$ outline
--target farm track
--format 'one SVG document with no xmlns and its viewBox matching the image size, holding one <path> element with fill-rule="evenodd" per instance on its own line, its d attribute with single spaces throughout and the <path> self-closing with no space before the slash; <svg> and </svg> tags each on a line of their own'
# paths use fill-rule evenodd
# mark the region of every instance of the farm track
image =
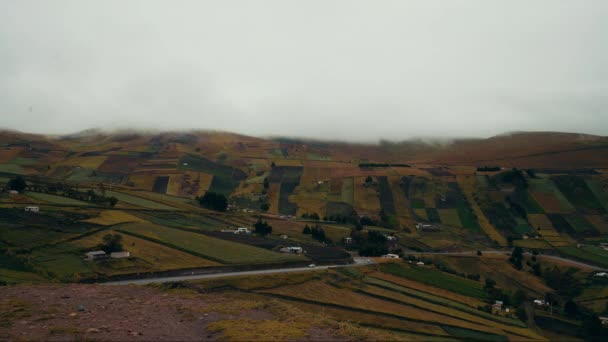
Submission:
<svg viewBox="0 0 608 342">
<path fill-rule="evenodd" d="M 175 276 L 169 276 L 149 278 L 140 278 L 136 279 L 112 281 L 99 283 L 103 285 L 116 285 L 135 284 L 139 285 L 155 283 L 162 283 L 216 278 L 255 275 L 271 274 L 280 273 L 305 272 L 322 270 L 345 267 L 362 266 L 369 265 L 374 263 L 371 259 L 365 258 L 355 259 L 355 264 L 341 265 L 332 265 L 309 267 L 290 267 L 261 269 L 257 270 L 224 272 L 201 274 L 196 274 L 197 270 L 190 270 L 191 274 L 186 274 Z"/>
<path fill-rule="evenodd" d="M 605 271 L 606 269 L 601 267 L 585 263 L 575 260 L 553 255 L 545 254 L 540 254 L 536 257 L 541 259 L 543 258 L 556 260 L 571 264 L 580 267 L 589 268 L 593 270 Z M 404 254 L 416 254 L 439 255 L 450 255 L 459 256 L 474 255 L 477 253 L 475 251 L 465 252 L 411 252 L 405 251 Z M 481 250 L 482 254 L 500 254 L 507 255 L 511 253 L 511 251 L 491 250 Z M 525 251 L 524 255 L 533 255 L 530 253 Z"/>
</svg>

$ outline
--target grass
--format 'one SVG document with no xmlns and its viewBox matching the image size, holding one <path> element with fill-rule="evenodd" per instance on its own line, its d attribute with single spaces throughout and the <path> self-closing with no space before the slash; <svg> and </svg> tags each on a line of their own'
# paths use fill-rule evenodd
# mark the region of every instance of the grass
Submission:
<svg viewBox="0 0 608 342">
<path fill-rule="evenodd" d="M 120 225 L 117 230 L 160 243 L 170 247 L 177 248 L 191 254 L 212 260 L 227 264 L 244 264 L 267 263 L 275 263 L 304 260 L 303 258 L 291 255 L 280 254 L 263 249 L 206 236 L 201 234 L 193 233 L 146 223 L 130 223 Z"/>
<path fill-rule="evenodd" d="M 435 223 L 441 223 L 441 219 L 437 209 L 433 208 L 426 208 L 426 215 L 429 221 Z"/>
<path fill-rule="evenodd" d="M 114 191 L 106 191 L 106 196 L 111 196 L 116 197 L 119 201 L 149 209 L 170 210 L 175 210 L 175 208 L 164 204 L 159 202 L 154 201 L 131 195 L 120 192 Z"/>
<path fill-rule="evenodd" d="M 54 204 L 64 205 L 81 206 L 93 206 L 93 204 L 74 199 L 62 196 L 50 194 L 34 192 L 28 192 L 24 193 L 30 197 L 38 200 Z"/>
<path fill-rule="evenodd" d="M 608 192 L 603 191 L 602 188 L 602 184 L 601 184 L 596 180 L 587 179 L 585 180 L 586 182 L 588 187 L 593 193 L 606 211 L 608 211 Z"/>
<path fill-rule="evenodd" d="M 482 299 L 487 298 L 487 294 L 483 289 L 480 283 L 439 271 L 433 268 L 402 266 L 396 263 L 387 263 L 380 266 L 382 272 L 406 278 L 459 293 L 464 295 Z"/>
</svg>

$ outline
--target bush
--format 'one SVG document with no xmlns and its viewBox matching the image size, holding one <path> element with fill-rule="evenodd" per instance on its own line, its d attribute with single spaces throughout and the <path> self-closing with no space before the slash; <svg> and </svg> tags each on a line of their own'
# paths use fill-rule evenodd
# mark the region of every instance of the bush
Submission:
<svg viewBox="0 0 608 342">
<path fill-rule="evenodd" d="M 221 194 L 214 192 L 208 191 L 203 196 L 198 199 L 200 206 L 209 209 L 217 211 L 222 211 L 220 212 L 226 211 L 227 204 L 227 200 L 225 196 Z"/>
<path fill-rule="evenodd" d="M 118 234 L 106 234 L 103 238 L 103 243 L 99 245 L 98 244 L 98 249 L 105 251 L 107 253 L 117 252 L 123 250 L 122 239 L 122 235 Z"/>
</svg>

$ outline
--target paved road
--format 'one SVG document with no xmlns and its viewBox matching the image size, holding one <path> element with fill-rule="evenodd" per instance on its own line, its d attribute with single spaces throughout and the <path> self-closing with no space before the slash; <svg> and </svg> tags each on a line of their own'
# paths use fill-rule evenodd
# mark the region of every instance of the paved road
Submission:
<svg viewBox="0 0 608 342">
<path fill-rule="evenodd" d="M 570 264 L 574 266 L 592 269 L 593 270 L 599 270 L 604 271 L 607 269 L 592 265 L 588 264 L 574 260 L 552 255 L 543 254 L 539 254 L 536 258 L 543 259 L 550 259 L 559 261 Z M 474 251 L 470 251 L 466 252 L 406 252 L 406 254 L 415 254 L 438 255 L 474 255 L 478 252 Z M 511 251 L 491 250 L 481 251 L 483 255 L 484 254 L 501 254 L 505 255 L 511 253 Z M 524 255 L 533 255 L 530 253 L 525 251 Z"/>
<path fill-rule="evenodd" d="M 308 267 L 285 268 L 247 271 L 229 272 L 210 274 L 194 274 L 190 275 L 166 277 L 148 278 L 128 280 L 100 283 L 103 285 L 121 285 L 134 284 L 141 285 L 153 283 L 161 283 L 192 280 L 218 278 L 227 277 L 253 275 L 284 273 L 300 272 L 322 270 L 333 268 L 359 266 L 369 265 L 375 263 L 374 259 L 364 258 L 354 258 L 355 263 L 346 265 L 332 265 Z"/>
</svg>

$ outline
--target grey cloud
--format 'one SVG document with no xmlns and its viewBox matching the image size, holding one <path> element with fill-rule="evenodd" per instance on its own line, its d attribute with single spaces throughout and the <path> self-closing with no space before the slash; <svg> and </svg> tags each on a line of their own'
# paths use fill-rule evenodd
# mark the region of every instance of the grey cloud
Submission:
<svg viewBox="0 0 608 342">
<path fill-rule="evenodd" d="M 192 1 L 0 1 L 0 127 L 46 133 L 67 133 L 92 128 L 220 129 L 255 135 L 276 135 L 372 141 L 383 138 L 396 140 L 419 136 L 489 136 L 507 131 L 526 130 L 574 131 L 605 135 L 608 124 L 608 46 L 604 43 L 608 25 L 608 3 L 602 0 L 578 2 L 553 0 L 525 1 L 472 0 L 424 1 Z"/>
</svg>

